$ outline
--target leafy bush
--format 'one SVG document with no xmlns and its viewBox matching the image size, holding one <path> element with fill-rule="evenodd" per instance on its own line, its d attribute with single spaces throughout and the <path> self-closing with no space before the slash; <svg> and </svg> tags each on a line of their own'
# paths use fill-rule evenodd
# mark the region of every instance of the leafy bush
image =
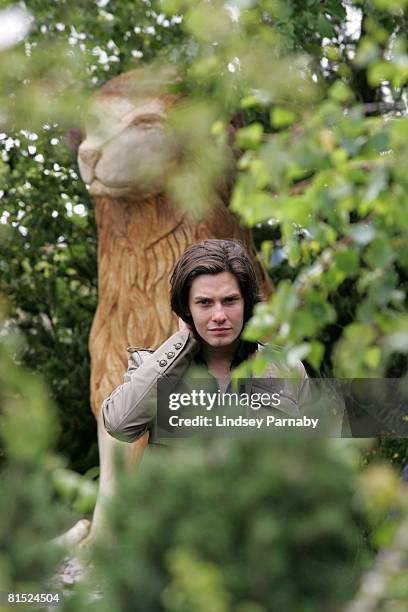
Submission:
<svg viewBox="0 0 408 612">
<path fill-rule="evenodd" d="M 96 233 L 93 211 L 85 189 L 72 165 L 75 159 L 73 154 L 64 144 L 64 130 L 47 127 L 39 135 L 30 133 L 20 134 L 15 139 L 3 137 L 8 149 L 0 160 L 0 184 L 5 202 L 3 213 L 7 218 L 7 225 L 1 225 L 0 254 L 0 291 L 9 298 L 8 327 L 22 330 L 24 339 L 19 354 L 24 365 L 43 376 L 59 409 L 60 430 L 58 448 L 69 458 L 71 467 L 84 471 L 97 463 L 96 428 L 89 401 L 89 387 L 90 367 L 87 343 L 97 299 Z"/>
<path fill-rule="evenodd" d="M 51 481 L 52 472 L 61 462 L 51 451 L 58 430 L 56 413 L 43 386 L 36 377 L 16 365 L 9 354 L 16 346 L 10 346 L 11 335 L 7 344 L 0 337 L 0 439 L 7 455 L 8 462 L 0 474 L 0 541 L 1 545 L 0 562 L 0 591 L 5 592 L 43 592 L 48 579 L 65 552 L 48 545 L 47 541 L 66 529 L 76 517 L 56 501 Z"/>
<path fill-rule="evenodd" d="M 154 451 L 143 465 L 138 478 L 124 477 L 108 513 L 109 536 L 95 548 L 93 558 L 97 568 L 97 579 L 106 596 L 96 609 L 143 609 L 152 611 L 231 610 L 275 611 L 296 609 L 300 611 L 337 610 L 355 591 L 360 576 L 370 559 L 369 547 L 363 535 L 365 522 L 354 501 L 354 469 L 347 462 L 356 450 L 356 445 L 338 452 L 330 443 L 312 444 L 301 440 L 259 441 L 240 441 L 223 439 L 201 444 L 192 449 Z M 120 559 L 120 563 L 112 564 L 111 559 Z"/>
</svg>

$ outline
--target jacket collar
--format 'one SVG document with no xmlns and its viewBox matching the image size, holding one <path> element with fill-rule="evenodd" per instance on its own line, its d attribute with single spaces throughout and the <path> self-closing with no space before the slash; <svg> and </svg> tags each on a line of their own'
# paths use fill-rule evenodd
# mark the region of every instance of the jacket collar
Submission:
<svg viewBox="0 0 408 612">
<path fill-rule="evenodd" d="M 258 344 L 256 343 L 240 339 L 235 355 L 231 363 L 230 368 L 231 369 L 235 368 L 250 357 L 254 353 L 258 350 Z M 194 360 L 197 365 L 207 365 L 203 355 L 201 349 L 200 349 Z"/>
</svg>

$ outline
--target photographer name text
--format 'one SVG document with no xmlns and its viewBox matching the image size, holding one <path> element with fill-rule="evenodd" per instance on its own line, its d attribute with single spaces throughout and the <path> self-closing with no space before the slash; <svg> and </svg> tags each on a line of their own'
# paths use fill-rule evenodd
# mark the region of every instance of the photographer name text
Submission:
<svg viewBox="0 0 408 612">
<path fill-rule="evenodd" d="M 271 415 L 265 417 L 249 418 L 241 416 L 233 417 L 226 417 L 225 415 L 212 417 L 201 415 L 190 418 L 173 415 L 169 417 L 169 425 L 173 427 L 188 428 L 210 428 L 214 427 L 225 428 L 235 427 L 244 428 L 254 428 L 259 429 L 264 426 L 269 427 L 283 427 L 306 428 L 315 429 L 319 422 L 319 418 L 310 418 L 305 416 L 294 418 L 282 418 Z"/>
</svg>

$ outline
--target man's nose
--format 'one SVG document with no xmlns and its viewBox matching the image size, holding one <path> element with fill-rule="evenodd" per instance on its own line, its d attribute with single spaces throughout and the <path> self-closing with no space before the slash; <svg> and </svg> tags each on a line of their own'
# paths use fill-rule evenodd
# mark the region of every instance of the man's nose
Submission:
<svg viewBox="0 0 408 612">
<path fill-rule="evenodd" d="M 226 320 L 226 317 L 223 306 L 220 304 L 216 304 L 213 311 L 212 316 L 213 321 L 218 322 L 222 322 Z"/>
</svg>

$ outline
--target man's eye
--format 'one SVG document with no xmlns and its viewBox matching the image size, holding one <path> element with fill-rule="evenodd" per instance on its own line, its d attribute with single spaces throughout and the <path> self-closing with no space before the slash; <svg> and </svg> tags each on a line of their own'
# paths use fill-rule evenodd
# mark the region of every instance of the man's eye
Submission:
<svg viewBox="0 0 408 612">
<path fill-rule="evenodd" d="M 227 300 L 226 301 L 227 303 L 231 303 L 236 301 L 239 299 L 236 297 L 229 297 L 225 299 Z"/>
<path fill-rule="evenodd" d="M 204 300 L 200 300 L 199 303 L 203 305 L 208 305 L 210 303 L 208 299 L 202 299 Z"/>
</svg>

